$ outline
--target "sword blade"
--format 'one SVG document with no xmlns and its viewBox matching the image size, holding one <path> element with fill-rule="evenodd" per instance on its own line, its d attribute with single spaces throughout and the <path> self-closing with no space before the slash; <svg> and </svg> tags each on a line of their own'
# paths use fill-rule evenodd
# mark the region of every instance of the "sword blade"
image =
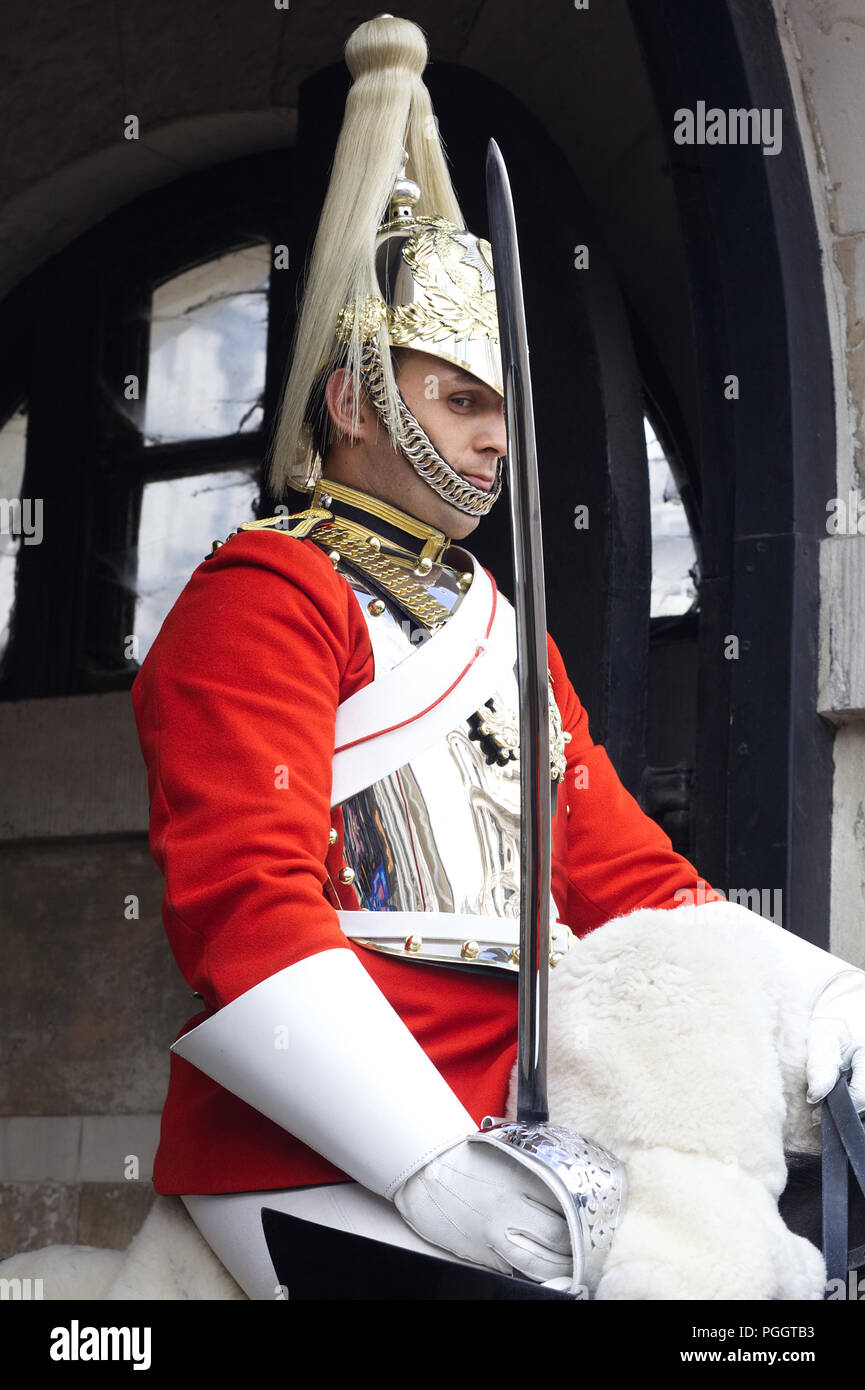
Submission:
<svg viewBox="0 0 865 1390">
<path fill-rule="evenodd" d="M 547 982 L 550 945 L 551 802 L 545 594 L 540 502 L 532 394 L 518 243 L 510 186 L 503 158 L 495 141 L 490 140 L 486 163 L 486 184 L 503 368 L 508 445 L 508 469 L 515 585 L 519 694 L 521 784 L 521 924 L 518 1043 L 518 1119 L 525 1123 L 544 1122 L 549 1118 L 546 1089 Z"/>
</svg>

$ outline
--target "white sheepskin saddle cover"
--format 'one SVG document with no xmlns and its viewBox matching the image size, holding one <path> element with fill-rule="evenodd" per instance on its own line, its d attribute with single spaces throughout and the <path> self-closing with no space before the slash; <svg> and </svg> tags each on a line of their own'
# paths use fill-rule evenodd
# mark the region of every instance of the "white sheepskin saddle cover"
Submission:
<svg viewBox="0 0 865 1390">
<path fill-rule="evenodd" d="M 821 1299 L 827 1278 L 821 1252 L 786 1227 L 776 1205 L 786 1182 L 785 1151 L 819 1152 L 819 1129 L 812 1124 L 814 1109 L 806 1104 L 804 1075 L 808 1017 L 790 1003 L 796 993 L 752 929 L 753 915 L 736 904 L 641 910 L 603 925 L 572 949 L 550 974 L 549 1099 L 551 1117 L 608 1148 L 624 1161 L 627 1187 L 623 1215 L 594 1298 L 637 1300 Z M 513 1081 L 509 1113 L 515 1113 Z"/>
<path fill-rule="evenodd" d="M 638 911 L 597 929 L 567 954 L 550 976 L 549 1086 L 552 1119 L 611 1149 L 625 1164 L 627 1188 L 623 1216 L 593 1297 L 609 1300 L 820 1299 L 824 1294 L 825 1270 L 820 1251 L 785 1227 L 776 1203 L 786 1181 L 785 1150 L 816 1152 L 820 1138 L 805 1100 L 804 1069 L 807 1018 L 790 1006 L 792 996 L 775 957 L 766 956 L 748 926 L 749 912 L 733 904 Z M 56 1246 L 0 1262 L 0 1277 L 42 1277 L 46 1299 L 244 1299 L 245 1295 L 207 1246 L 178 1197 L 159 1197 L 127 1252 Z M 513 1082 L 509 1114 L 515 1113 Z"/>
</svg>

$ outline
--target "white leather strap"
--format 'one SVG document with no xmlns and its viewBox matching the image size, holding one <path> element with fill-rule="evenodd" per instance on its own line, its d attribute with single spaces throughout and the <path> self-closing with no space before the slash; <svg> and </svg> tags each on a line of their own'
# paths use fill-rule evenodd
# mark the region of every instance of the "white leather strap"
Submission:
<svg viewBox="0 0 865 1390">
<path fill-rule="evenodd" d="M 404 1180 L 431 1158 L 477 1129 L 475 1123 L 350 949 L 336 948 L 308 957 L 259 983 L 179 1039 L 171 1049 L 235 1095 L 310 1146 L 365 1187 L 389 1198 Z"/>
<path fill-rule="evenodd" d="M 513 608 L 496 589 L 481 565 L 465 551 L 473 567 L 473 583 L 443 628 L 392 669 L 343 702 L 337 709 L 331 802 L 333 807 L 409 762 L 474 712 L 511 675 L 516 659 L 516 634 Z"/>
</svg>

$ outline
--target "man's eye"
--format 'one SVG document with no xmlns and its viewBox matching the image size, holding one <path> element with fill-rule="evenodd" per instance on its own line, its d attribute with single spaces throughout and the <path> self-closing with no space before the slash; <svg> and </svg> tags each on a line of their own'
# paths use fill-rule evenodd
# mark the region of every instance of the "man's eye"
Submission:
<svg viewBox="0 0 865 1390">
<path fill-rule="evenodd" d="M 450 403 L 460 407 L 464 405 L 470 407 L 472 404 L 472 397 L 456 395 L 449 398 Z"/>
</svg>

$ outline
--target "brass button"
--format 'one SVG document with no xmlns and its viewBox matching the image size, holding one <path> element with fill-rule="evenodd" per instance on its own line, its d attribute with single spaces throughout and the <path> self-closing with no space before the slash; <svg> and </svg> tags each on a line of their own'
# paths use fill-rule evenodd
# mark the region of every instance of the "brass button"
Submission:
<svg viewBox="0 0 865 1390">
<path fill-rule="evenodd" d="M 520 960 L 520 947 L 513 947 L 509 954 L 509 962 L 515 965 L 518 965 Z"/>
<path fill-rule="evenodd" d="M 329 832 L 329 845 L 333 846 L 337 843 L 338 839 L 338 833 L 336 829 L 332 827 Z"/>
<path fill-rule="evenodd" d="M 406 938 L 404 945 L 405 950 L 412 953 L 417 953 L 422 949 L 423 943 L 423 938 L 419 935 L 411 935 Z"/>
<path fill-rule="evenodd" d="M 422 577 L 426 575 L 431 571 L 432 565 L 432 560 L 427 557 L 420 559 L 418 564 L 413 573 L 418 576 Z"/>
<path fill-rule="evenodd" d="M 372 535 L 368 537 L 367 542 L 368 547 L 374 552 L 378 553 L 381 549 L 381 542 L 378 537 Z"/>
<path fill-rule="evenodd" d="M 372 599 L 367 606 L 369 613 L 374 616 L 379 616 L 384 612 L 386 606 L 383 600 L 379 599 Z"/>
<path fill-rule="evenodd" d="M 322 509 L 329 509 L 332 505 L 333 500 L 331 496 L 324 492 L 319 495 L 318 504 Z"/>
<path fill-rule="evenodd" d="M 564 743 L 567 744 L 572 741 L 572 734 L 567 731 L 563 731 L 562 736 Z"/>
<path fill-rule="evenodd" d="M 477 958 L 479 954 L 479 946 L 477 942 L 472 939 L 463 943 L 460 954 L 462 958 L 473 960 Z"/>
<path fill-rule="evenodd" d="M 222 540 L 214 539 L 212 543 L 212 547 L 207 558 L 215 554 L 216 552 L 224 543 Z"/>
<path fill-rule="evenodd" d="M 338 876 L 341 882 L 346 885 L 351 885 L 355 879 L 355 872 L 350 868 L 347 867 L 340 870 Z"/>
<path fill-rule="evenodd" d="M 473 578 L 472 572 L 464 572 L 459 575 L 457 582 L 457 587 L 461 592 L 465 592 L 471 585 Z"/>
<path fill-rule="evenodd" d="M 339 550 L 331 550 L 328 556 L 335 569 L 341 560 L 341 556 Z"/>
<path fill-rule="evenodd" d="M 566 807 L 566 812 L 567 816 L 570 816 L 571 812 L 571 808 L 569 804 Z"/>
<path fill-rule="evenodd" d="M 562 958 L 562 953 L 556 952 L 551 952 L 549 959 L 549 963 L 551 967 L 555 967 Z"/>
</svg>

